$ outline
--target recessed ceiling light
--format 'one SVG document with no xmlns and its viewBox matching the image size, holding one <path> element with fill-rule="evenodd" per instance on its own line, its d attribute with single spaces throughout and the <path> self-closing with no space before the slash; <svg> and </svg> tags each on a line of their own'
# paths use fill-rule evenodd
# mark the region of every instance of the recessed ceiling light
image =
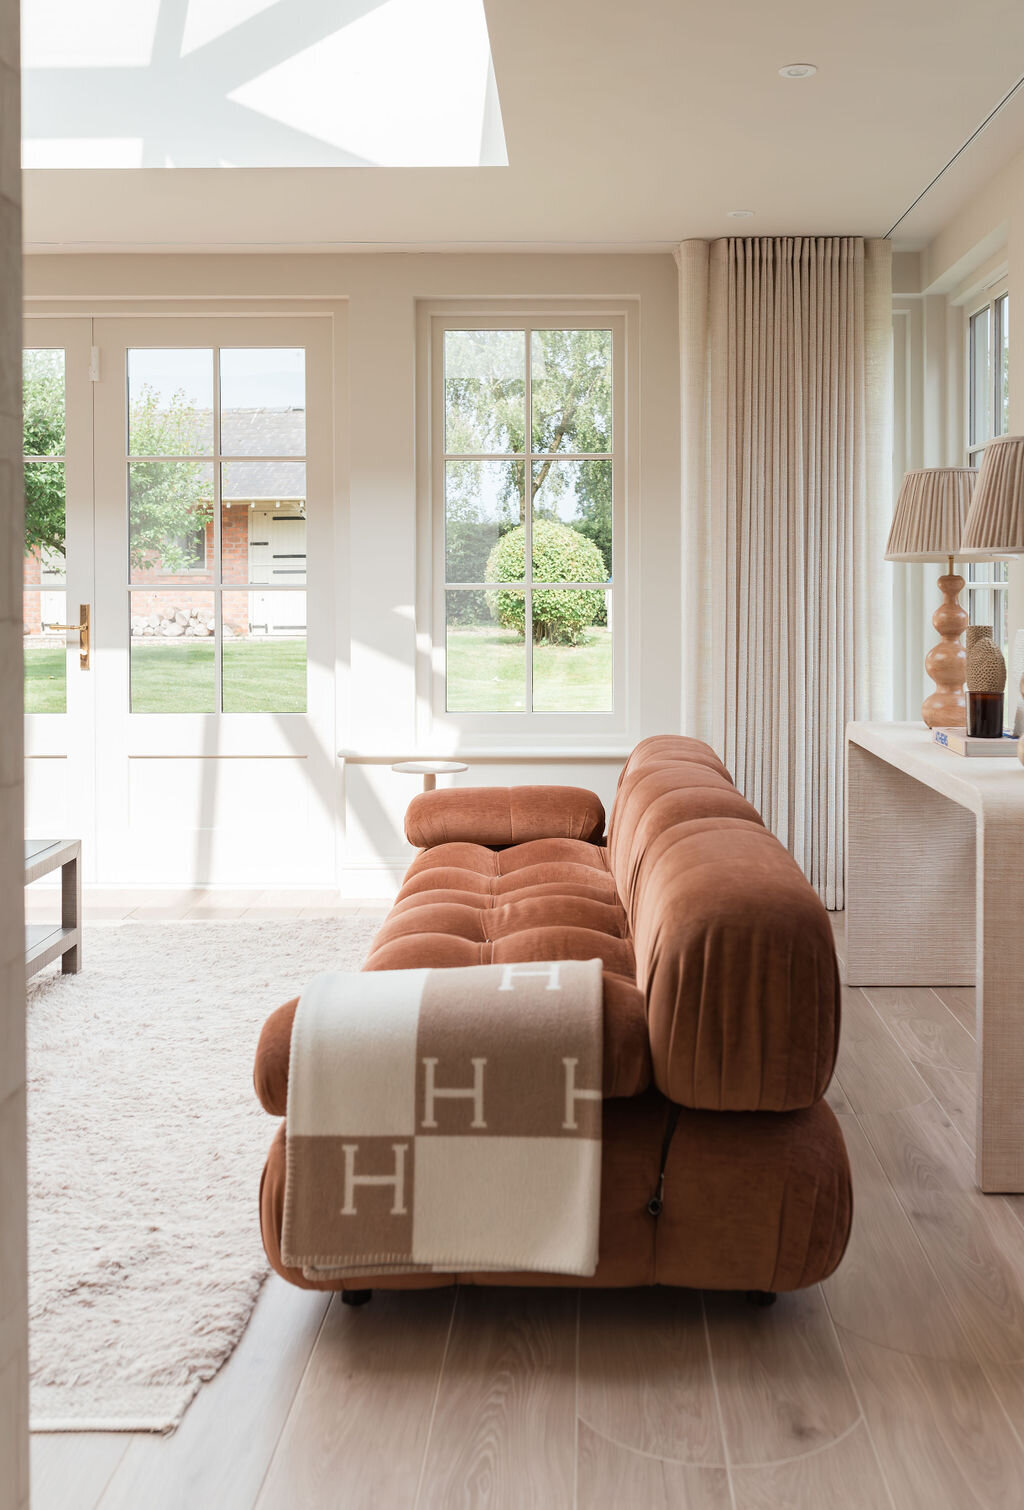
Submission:
<svg viewBox="0 0 1024 1510">
<path fill-rule="evenodd" d="M 804 79 L 817 73 L 817 66 L 806 63 L 794 63 L 781 67 L 778 71 L 781 77 L 788 79 Z"/>
<path fill-rule="evenodd" d="M 749 218 L 753 216 L 755 212 L 748 209 L 735 209 L 727 212 L 728 218 Z"/>
</svg>

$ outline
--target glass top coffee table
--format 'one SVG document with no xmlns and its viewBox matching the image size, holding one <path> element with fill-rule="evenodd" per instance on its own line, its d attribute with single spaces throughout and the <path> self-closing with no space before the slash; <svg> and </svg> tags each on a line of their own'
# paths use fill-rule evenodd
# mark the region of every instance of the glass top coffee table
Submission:
<svg viewBox="0 0 1024 1510">
<path fill-rule="evenodd" d="M 61 901 L 61 919 L 59 924 L 44 923 L 26 925 L 26 979 L 57 958 L 62 958 L 62 973 L 77 973 L 81 967 L 81 840 L 38 840 L 26 839 L 25 844 L 25 886 L 58 869 L 62 872 Z"/>
</svg>

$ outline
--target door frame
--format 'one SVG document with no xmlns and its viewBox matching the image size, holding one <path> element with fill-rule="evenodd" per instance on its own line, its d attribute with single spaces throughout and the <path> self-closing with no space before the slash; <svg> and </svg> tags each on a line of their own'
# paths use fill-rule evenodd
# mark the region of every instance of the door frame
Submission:
<svg viewBox="0 0 1024 1510">
<path fill-rule="evenodd" d="M 310 675 L 329 680 L 334 710 L 332 727 L 318 730 L 319 789 L 328 806 L 321 805 L 326 842 L 333 854 L 329 873 L 313 875 L 307 870 L 275 868 L 265 856 L 258 867 L 232 880 L 248 885 L 338 884 L 343 863 L 346 830 L 342 768 L 336 752 L 348 736 L 350 697 L 349 511 L 348 370 L 349 300 L 343 295 L 337 297 L 248 294 L 206 296 L 182 293 L 178 295 L 137 297 L 113 295 L 60 296 L 27 294 L 25 312 L 33 321 L 74 319 L 84 322 L 112 318 L 152 317 L 173 320 L 222 318 L 270 320 L 315 317 L 324 324 L 328 357 L 325 372 L 326 403 L 331 418 L 327 453 L 332 474 L 322 510 L 325 528 L 329 526 L 330 549 L 323 553 L 315 568 L 323 583 L 322 603 L 332 626 L 323 664 L 310 664 Z M 89 879 L 115 880 L 109 869 L 98 875 L 95 841 L 85 855 Z M 141 886 L 167 883 L 156 876 L 140 873 L 126 877 Z M 243 754 L 242 741 L 234 738 L 217 752 Z M 267 323 L 265 345 L 276 343 Z M 230 715 L 230 723 L 237 725 L 246 715 Z"/>
<path fill-rule="evenodd" d="M 30 837 L 74 837 L 82 839 L 83 879 L 96 880 L 95 729 L 95 686 L 91 671 L 80 669 L 78 636 L 66 636 L 66 711 L 62 713 L 25 713 L 26 803 Z M 24 348 L 62 348 L 65 353 L 65 622 L 76 622 L 79 604 L 93 604 L 95 592 L 93 438 L 93 399 L 91 378 L 92 319 L 81 313 L 38 314 L 28 309 L 23 320 Z M 38 778 L 44 779 L 41 762 L 64 762 L 64 808 L 68 815 L 64 834 L 33 832 L 40 824 L 31 811 Z"/>
<path fill-rule="evenodd" d="M 103 880 L 200 884 L 243 883 L 254 876 L 287 884 L 328 884 L 337 872 L 334 669 L 335 624 L 331 572 L 333 553 L 333 481 L 330 326 L 324 317 L 305 313 L 274 317 L 206 312 L 196 315 L 176 311 L 173 316 L 141 314 L 108 316 L 94 321 L 93 336 L 100 355 L 100 378 L 95 386 L 96 574 L 97 725 L 106 749 L 97 756 L 97 868 Z M 125 493 L 126 415 L 125 353 L 133 347 L 301 346 L 306 350 L 307 530 L 310 543 L 307 577 L 307 713 L 145 714 L 131 712 L 129 690 L 130 624 L 128 589 L 128 513 Z M 217 821 L 217 805 L 236 760 L 291 761 L 307 761 L 304 773 L 311 806 L 307 845 L 297 851 L 294 834 L 274 833 L 256 821 L 224 831 Z M 133 787 L 141 778 L 139 761 L 202 761 L 200 811 L 194 824 L 140 825 Z"/>
</svg>

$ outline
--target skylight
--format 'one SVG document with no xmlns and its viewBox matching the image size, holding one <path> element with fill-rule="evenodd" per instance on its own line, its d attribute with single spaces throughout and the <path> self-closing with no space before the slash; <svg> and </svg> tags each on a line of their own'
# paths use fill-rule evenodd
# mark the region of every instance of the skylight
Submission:
<svg viewBox="0 0 1024 1510">
<path fill-rule="evenodd" d="M 280 166 L 482 166 L 508 163 L 482 0 L 184 0 L 23 0 L 23 165 L 28 168 L 257 167 Z"/>
</svg>

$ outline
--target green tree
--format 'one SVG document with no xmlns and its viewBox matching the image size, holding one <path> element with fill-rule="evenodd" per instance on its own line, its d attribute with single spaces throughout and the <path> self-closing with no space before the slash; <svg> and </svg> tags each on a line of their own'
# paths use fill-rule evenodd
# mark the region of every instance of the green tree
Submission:
<svg viewBox="0 0 1024 1510">
<path fill-rule="evenodd" d="M 65 437 L 63 351 L 40 349 L 24 353 L 23 406 L 24 455 L 45 458 L 64 455 Z M 64 464 L 58 461 L 42 460 L 28 463 L 25 470 L 25 554 L 34 550 L 63 554 L 65 534 L 65 503 Z"/>
<path fill-rule="evenodd" d="M 163 573 L 176 573 L 190 568 L 202 554 L 204 529 L 213 512 L 212 465 L 190 460 L 147 460 L 154 456 L 173 458 L 203 449 L 196 416 L 183 392 L 173 394 L 167 407 L 161 409 L 156 392 L 146 384 L 134 398 L 130 414 L 131 460 L 129 474 L 130 559 L 133 571 L 159 569 Z"/>
<path fill-rule="evenodd" d="M 193 565 L 206 523 L 212 515 L 212 473 L 209 464 L 187 460 L 154 461 L 145 458 L 159 456 L 175 458 L 202 450 L 197 417 L 183 392 L 176 392 L 162 409 L 156 392 L 146 385 L 132 399 L 130 428 L 133 459 L 130 474 L 130 556 L 133 569 L 146 571 L 158 566 L 171 574 Z M 65 392 L 63 352 L 42 349 L 25 351 L 23 379 L 23 450 L 27 457 L 50 458 L 63 455 L 65 444 Z M 66 503 L 64 462 L 54 460 L 29 461 L 25 470 L 25 551 L 63 555 L 65 546 Z"/>
<path fill-rule="evenodd" d="M 449 453 L 556 452 L 534 466 L 529 481 L 529 502 L 540 516 L 567 523 L 598 546 L 604 562 L 598 579 L 612 578 L 612 463 L 600 460 L 558 466 L 557 453 L 604 452 L 611 450 L 611 335 L 607 330 L 541 330 L 532 333 L 531 385 L 533 414 L 529 445 L 525 409 L 525 342 L 520 332 L 450 331 L 445 349 L 446 449 Z M 523 522 L 524 504 L 521 472 L 507 467 L 501 491 L 502 515 L 497 528 L 502 535 Z M 449 539 L 483 520 L 483 510 L 474 511 L 472 497 L 463 492 L 455 519 L 450 518 Z"/>
<path fill-rule="evenodd" d="M 574 529 L 549 520 L 537 519 L 533 525 L 533 574 L 540 581 L 569 583 L 600 580 L 602 557 L 596 545 Z M 597 623 L 604 613 L 604 593 L 591 589 L 547 590 L 533 591 L 533 643 L 579 645 L 585 629 Z M 486 567 L 489 581 L 522 584 L 524 576 L 526 528 L 518 525 L 503 536 L 492 551 Z M 489 605 L 499 624 L 525 638 L 525 595 L 521 588 L 488 593 Z"/>
</svg>

